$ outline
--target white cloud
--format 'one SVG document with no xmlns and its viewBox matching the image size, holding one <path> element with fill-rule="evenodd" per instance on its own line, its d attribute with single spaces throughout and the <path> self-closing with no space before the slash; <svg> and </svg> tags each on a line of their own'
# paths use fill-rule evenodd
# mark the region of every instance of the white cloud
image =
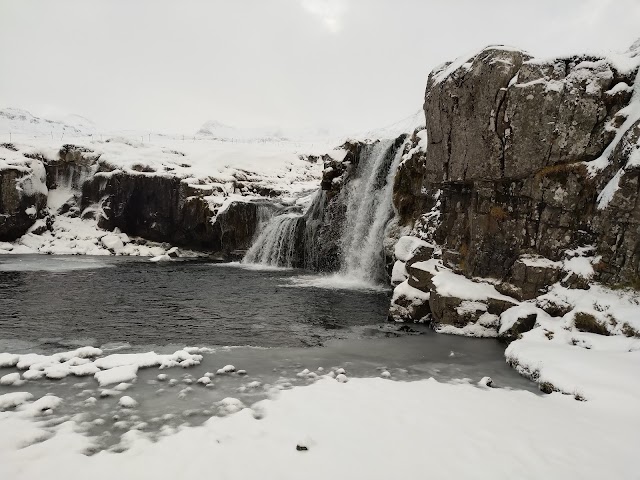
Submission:
<svg viewBox="0 0 640 480">
<path fill-rule="evenodd" d="M 346 0 L 302 0 L 302 6 L 305 10 L 319 18 L 327 29 L 333 33 L 337 33 L 341 30 L 344 16 L 347 10 L 347 5 Z"/>
</svg>

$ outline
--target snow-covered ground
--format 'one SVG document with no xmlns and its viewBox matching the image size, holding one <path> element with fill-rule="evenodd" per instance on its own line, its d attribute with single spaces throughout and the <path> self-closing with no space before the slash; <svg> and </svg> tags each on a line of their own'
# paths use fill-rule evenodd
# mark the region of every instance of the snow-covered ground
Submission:
<svg viewBox="0 0 640 480">
<path fill-rule="evenodd" d="M 264 478 L 417 478 L 584 478 L 637 478 L 636 450 L 640 440 L 640 418 L 636 413 L 637 398 L 621 398 L 615 405 L 600 397 L 583 403 L 557 392 L 543 397 L 526 391 L 491 388 L 466 382 L 441 383 L 432 379 L 412 382 L 397 382 L 383 378 L 352 378 L 342 382 L 338 374 L 335 379 L 325 375 L 312 384 L 282 391 L 248 408 L 232 397 L 218 403 L 231 415 L 211 418 L 203 426 L 167 431 L 154 442 L 144 432 L 134 429 L 124 434 L 121 454 L 103 450 L 91 456 L 92 442 L 80 432 L 81 416 L 47 424 L 41 416 L 60 402 L 50 395 L 0 414 L 0 473 L 13 480 L 50 478 L 163 479 L 198 477 L 207 474 L 229 479 Z M 28 400 L 28 394 L 16 393 L 2 399 L 6 405 Z M 123 410 L 136 410 L 136 401 L 122 396 Z"/>
</svg>

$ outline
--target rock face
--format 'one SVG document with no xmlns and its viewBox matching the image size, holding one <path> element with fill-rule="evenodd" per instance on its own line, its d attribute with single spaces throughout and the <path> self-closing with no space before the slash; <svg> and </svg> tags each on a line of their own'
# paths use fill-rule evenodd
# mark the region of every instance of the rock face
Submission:
<svg viewBox="0 0 640 480">
<path fill-rule="evenodd" d="M 101 161 L 100 155 L 87 148 L 68 144 L 61 147 L 56 158 L 46 158 L 39 154 L 28 157 L 9 144 L 2 147 L 20 159 L 12 164 L 0 164 L 0 241 L 14 241 L 28 231 L 37 235 L 46 232 L 57 215 L 96 219 L 100 228 L 111 231 L 115 230 L 148 240 L 163 242 L 232 257 L 239 251 L 249 248 L 259 222 L 259 210 L 275 208 L 265 200 L 245 199 L 240 194 L 230 198 L 225 191 L 214 191 L 211 185 L 200 188 L 174 175 L 164 175 L 143 169 L 124 171 Z M 36 220 L 47 217 L 36 231 L 30 230 Z M 214 192 L 220 198 L 227 198 L 221 203 L 212 202 Z"/>
<path fill-rule="evenodd" d="M 257 227 L 259 203 L 247 201 L 228 201 L 226 205 L 217 208 L 209 203 L 204 192 L 199 191 L 177 177 L 154 175 L 145 173 L 109 172 L 103 175 L 99 173 L 84 184 L 82 200 L 84 210 L 95 204 L 100 204 L 99 226 L 107 230 L 118 228 L 125 233 L 150 240 L 228 255 L 235 250 L 246 250 L 250 245 Z"/>
<path fill-rule="evenodd" d="M 37 160 L 31 160 L 21 166 L 4 165 L 0 158 L 0 241 L 10 241 L 24 234 L 41 214 L 42 209 L 46 206 L 47 191 L 45 170 L 41 162 Z M 8 149 L 5 145 L 1 148 Z"/>
<path fill-rule="evenodd" d="M 417 150 L 419 139 L 414 135 L 413 152 L 403 164 L 396 179 L 394 199 L 402 221 L 444 247 L 443 257 L 450 265 L 470 276 L 489 276 L 504 280 L 520 276 L 516 262 L 522 254 L 536 254 L 556 262 L 562 259 L 567 250 L 590 246 L 596 247 L 592 256 L 602 256 L 596 267 L 598 277 L 608 282 L 631 283 L 637 279 L 640 259 L 638 247 L 637 166 L 629 164 L 629 156 L 637 150 L 638 122 L 620 131 L 626 117 L 638 68 L 623 68 L 606 59 L 585 56 L 545 61 L 533 59 L 525 52 L 497 47 L 489 47 L 470 59 L 443 67 L 430 74 L 424 104 L 427 128 L 428 147 Z M 599 198 L 620 169 L 625 169 L 618 187 L 605 206 Z M 621 137 L 602 168 L 598 167 L 617 135 Z"/>
<path fill-rule="evenodd" d="M 395 179 L 394 202 L 400 224 L 412 230 L 412 235 L 437 246 L 433 254 L 440 267 L 467 278 L 489 277 L 498 291 L 516 302 L 538 297 L 557 281 L 570 288 L 587 288 L 591 280 L 618 286 L 640 287 L 640 210 L 639 199 L 640 147 L 640 82 L 638 78 L 640 51 L 636 50 L 614 60 L 586 55 L 547 60 L 534 59 L 524 51 L 501 47 L 489 47 L 470 58 L 464 58 L 436 69 L 429 75 L 424 104 L 426 129 L 415 132 Z M 415 260 L 407 259 L 408 284 L 430 294 L 432 320 L 461 327 L 487 313 L 498 315 L 511 305 L 464 308 L 460 315 L 460 300 L 450 295 L 443 296 L 416 273 Z M 533 326 L 535 315 L 526 315 L 514 325 L 511 336 Z"/>
</svg>

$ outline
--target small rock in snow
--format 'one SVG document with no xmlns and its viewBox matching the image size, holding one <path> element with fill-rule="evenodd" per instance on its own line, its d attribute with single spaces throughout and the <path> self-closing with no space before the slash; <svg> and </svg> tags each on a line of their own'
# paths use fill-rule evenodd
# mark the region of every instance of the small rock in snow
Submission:
<svg viewBox="0 0 640 480">
<path fill-rule="evenodd" d="M 120 395 L 121 393 L 120 391 L 109 389 L 102 389 L 100 393 L 100 397 L 110 397 Z"/>
<path fill-rule="evenodd" d="M 202 385 L 207 385 L 211 383 L 211 379 L 205 375 L 197 380 L 197 383 L 204 384 Z"/>
<path fill-rule="evenodd" d="M 303 445 L 298 444 L 297 446 L 296 444 L 296 450 L 299 451 L 307 451 L 308 449 L 308 447 Z"/>
<path fill-rule="evenodd" d="M 120 398 L 118 403 L 120 407 L 125 408 L 135 408 L 138 404 L 138 402 L 129 396 L 124 396 Z"/>
<path fill-rule="evenodd" d="M 492 377 L 485 376 L 487 377 L 483 377 L 478 383 L 478 385 L 482 386 L 491 387 L 493 386 L 493 380 L 490 378 Z"/>
<path fill-rule="evenodd" d="M 238 370 L 237 373 L 239 375 L 246 375 L 247 373 L 247 371 L 242 369 L 240 370 Z"/>
</svg>

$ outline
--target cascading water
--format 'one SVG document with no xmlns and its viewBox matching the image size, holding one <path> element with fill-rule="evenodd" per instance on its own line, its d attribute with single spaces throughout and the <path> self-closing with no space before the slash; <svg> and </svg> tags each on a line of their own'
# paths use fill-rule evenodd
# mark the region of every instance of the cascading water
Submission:
<svg viewBox="0 0 640 480">
<path fill-rule="evenodd" d="M 393 214 L 392 198 L 393 178 L 402 157 L 403 143 L 398 139 L 379 141 L 362 145 L 356 169 L 350 175 L 343 189 L 334 200 L 345 206 L 343 219 L 324 219 L 328 199 L 325 192 L 320 189 L 304 214 L 285 213 L 273 217 L 260 228 L 258 237 L 243 259 L 243 263 L 255 263 L 272 266 L 323 269 L 320 251 L 322 241 L 327 241 L 327 233 L 320 241 L 317 235 L 325 223 L 337 222 L 340 239 L 331 238 L 340 248 L 339 271 L 341 276 L 370 283 L 384 280 L 384 230 Z"/>
<path fill-rule="evenodd" d="M 342 244 L 342 252 L 341 273 L 349 277 L 367 281 L 376 281 L 384 277 L 384 257 L 383 248 L 384 230 L 393 214 L 392 200 L 393 178 L 401 160 L 403 151 L 402 147 L 394 149 L 394 140 L 380 141 L 364 147 L 369 150 L 361 155 L 361 162 L 358 166 L 356 177 L 349 182 L 346 189 L 347 209 Z"/>
<path fill-rule="evenodd" d="M 266 265 L 286 267 L 291 267 L 295 266 L 297 256 L 296 241 L 295 241 L 301 219 L 301 215 L 297 214 L 282 214 L 271 219 L 262 230 L 256 240 L 243 259 L 243 263 L 254 263 Z"/>
<path fill-rule="evenodd" d="M 324 192 L 318 190 L 309 207 L 305 213 L 287 213 L 274 216 L 270 215 L 268 219 L 262 218 L 258 236 L 253 244 L 244 257 L 243 263 L 248 263 L 291 268 L 313 268 L 316 263 L 317 250 L 315 247 L 315 233 L 322 221 L 322 209 L 325 197 Z"/>
</svg>

